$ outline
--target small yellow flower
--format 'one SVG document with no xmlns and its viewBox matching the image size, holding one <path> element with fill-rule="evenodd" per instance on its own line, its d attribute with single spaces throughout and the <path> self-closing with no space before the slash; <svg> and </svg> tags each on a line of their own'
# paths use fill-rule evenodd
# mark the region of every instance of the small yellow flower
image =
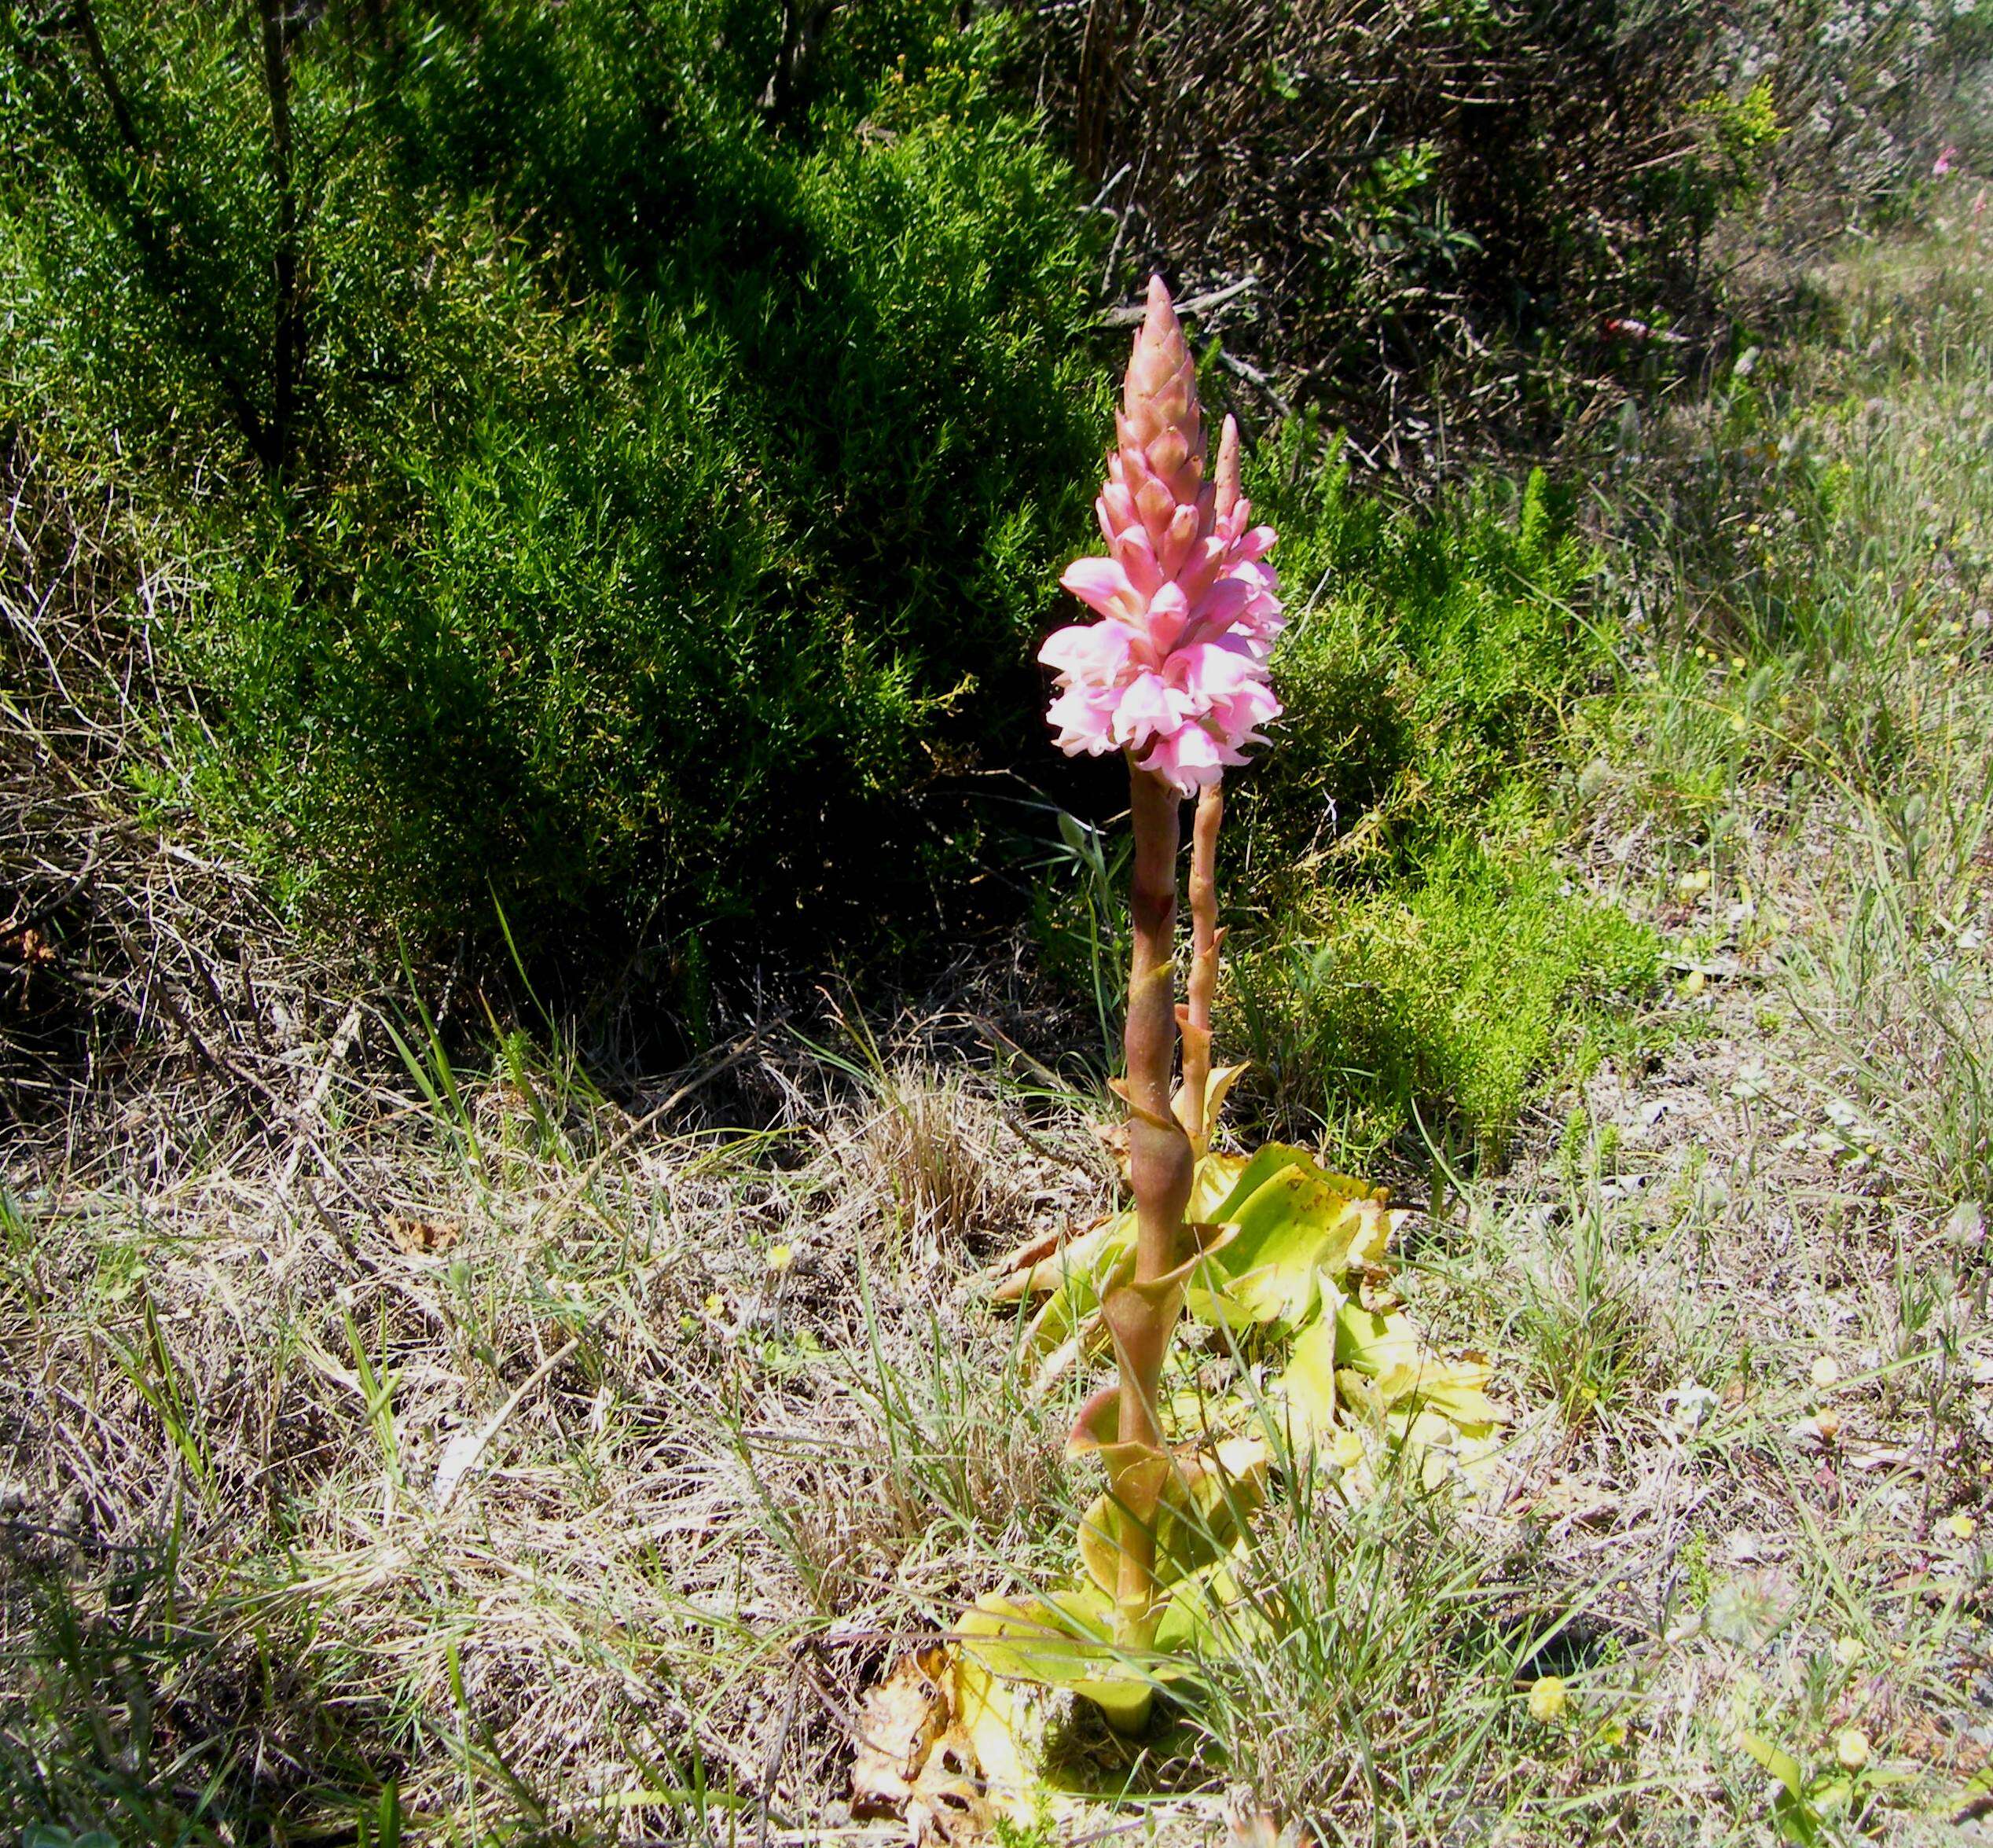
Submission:
<svg viewBox="0 0 1993 1848">
<path fill-rule="evenodd" d="M 1972 1516 L 1961 1512 L 1947 1516 L 1939 1524 L 1941 1531 L 1948 1536 L 1961 1541 L 1970 1541 L 1977 1532 L 1978 1523 Z"/>
<path fill-rule="evenodd" d="M 1859 1662 L 1866 1654 L 1866 1646 L 1860 1639 L 1851 1634 L 1844 1634 L 1837 1639 L 1831 1646 L 1833 1656 L 1837 1664 L 1844 1668 L 1852 1667 Z"/>
<path fill-rule="evenodd" d="M 1532 1719 L 1540 1724 L 1549 1724 L 1563 1715 L 1569 1701 L 1565 1684 L 1560 1677 L 1551 1676 L 1537 1678 L 1530 1688 L 1528 1696 L 1528 1709 Z"/>
<path fill-rule="evenodd" d="M 716 1319 L 724 1317 L 727 1306 L 724 1298 L 716 1292 L 708 1295 L 705 1300 L 703 1306 L 707 1315 Z"/>
<path fill-rule="evenodd" d="M 1627 1725 L 1623 1719 L 1616 1717 L 1604 1722 L 1599 1729 L 1597 1737 L 1599 1743 L 1609 1748 L 1617 1748 L 1624 1744 L 1628 1736 Z"/>
<path fill-rule="evenodd" d="M 1676 891 L 1679 896 L 1685 898 L 1694 897 L 1709 891 L 1712 883 L 1712 875 L 1708 869 L 1699 869 L 1683 873 L 1676 881 Z"/>
<path fill-rule="evenodd" d="M 1835 1737 L 1835 1756 L 1841 1766 L 1848 1770 L 1859 1770 L 1869 1762 L 1871 1751 L 1870 1742 L 1864 1732 L 1852 1728 L 1841 1730 Z"/>
<path fill-rule="evenodd" d="M 778 1276 L 787 1273 L 794 1264 L 795 1255 L 792 1247 L 785 1242 L 773 1246 L 766 1254 L 765 1262 L 769 1269 Z"/>
<path fill-rule="evenodd" d="M 1815 1387 L 1824 1391 L 1837 1384 L 1841 1376 L 1838 1364 L 1832 1356 L 1823 1354 L 1815 1359 L 1811 1369 L 1811 1379 Z"/>
</svg>

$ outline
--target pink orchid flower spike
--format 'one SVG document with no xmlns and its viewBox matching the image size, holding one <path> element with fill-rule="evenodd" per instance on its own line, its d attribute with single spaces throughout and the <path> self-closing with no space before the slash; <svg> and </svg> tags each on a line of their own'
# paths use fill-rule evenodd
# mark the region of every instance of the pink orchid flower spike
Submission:
<svg viewBox="0 0 1993 1848">
<path fill-rule="evenodd" d="M 1245 763 L 1244 747 L 1265 741 L 1258 728 L 1279 715 L 1266 663 L 1284 621 L 1275 571 L 1264 561 L 1276 537 L 1270 527 L 1250 525 L 1250 505 L 1239 496 L 1239 431 L 1228 416 L 1220 435 L 1214 479 L 1205 480 L 1206 443 L 1194 361 L 1165 285 L 1155 277 L 1127 370 L 1115 450 L 1096 508 L 1107 554 L 1076 560 L 1060 581 L 1099 618 L 1058 630 L 1043 644 L 1039 659 L 1057 670 L 1059 690 L 1048 715 L 1060 748 L 1072 755 L 1121 750 L 1186 796 L 1219 780 L 1226 767 Z"/>
</svg>

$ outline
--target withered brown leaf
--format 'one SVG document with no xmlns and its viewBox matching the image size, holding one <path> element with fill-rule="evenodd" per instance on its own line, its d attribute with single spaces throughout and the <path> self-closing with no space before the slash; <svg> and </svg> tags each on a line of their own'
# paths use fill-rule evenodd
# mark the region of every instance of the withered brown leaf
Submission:
<svg viewBox="0 0 1993 1848">
<path fill-rule="evenodd" d="M 947 1653 L 939 1648 L 929 1648 L 903 1656 L 885 1680 L 867 1692 L 862 1699 L 853 1771 L 853 1813 L 858 1817 L 904 1816 L 933 1747 L 946 1728 L 949 1715 Z"/>
<path fill-rule="evenodd" d="M 440 1255 L 455 1247 L 463 1236 L 464 1228 L 461 1221 L 431 1219 L 391 1213 L 385 1216 L 385 1229 L 397 1248 L 412 1256 Z"/>
</svg>

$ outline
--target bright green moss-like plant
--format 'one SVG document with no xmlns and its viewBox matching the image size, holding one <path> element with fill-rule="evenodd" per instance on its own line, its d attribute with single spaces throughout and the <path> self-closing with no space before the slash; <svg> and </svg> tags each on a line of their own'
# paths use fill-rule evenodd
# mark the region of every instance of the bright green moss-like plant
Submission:
<svg viewBox="0 0 1993 1848">
<path fill-rule="evenodd" d="M 1470 843 L 1431 852 L 1405 882 L 1321 902 L 1314 917 L 1294 920 L 1294 938 L 1236 961 L 1228 1021 L 1253 1071 L 1253 1108 L 1290 1133 L 1327 1128 L 1338 1148 L 1362 1152 L 1405 1135 L 1458 1141 L 1487 1159 L 1499 1159 L 1533 1088 L 1582 1053 L 1595 1021 L 1607 1006 L 1649 994 L 1661 976 L 1661 943 L 1651 928 L 1573 887 L 1566 873 L 1540 853 L 1490 854 Z"/>
</svg>

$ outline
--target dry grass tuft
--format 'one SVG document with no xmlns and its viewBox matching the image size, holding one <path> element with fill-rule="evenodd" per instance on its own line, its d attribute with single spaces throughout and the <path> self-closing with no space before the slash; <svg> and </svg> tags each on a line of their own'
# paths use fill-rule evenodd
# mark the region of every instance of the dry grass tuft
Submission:
<svg viewBox="0 0 1993 1848">
<path fill-rule="evenodd" d="M 247 853 L 188 824 L 193 792 L 157 784 L 157 734 L 204 724 L 194 695 L 167 659 L 163 634 L 187 594 L 184 571 L 167 560 L 133 508 L 65 476 L 61 461 L 17 427 L 0 443 L 0 500 L 6 503 L 6 563 L 0 566 L 0 1124 L 94 1123 L 100 1115 L 144 1114 L 149 1147 L 132 1154 L 160 1177 L 206 1164 L 213 1109 L 248 1114 L 288 1140 L 299 1110 L 353 1049 L 365 990 L 358 964 L 303 942 L 272 913 Z M 177 1089 L 180 1107 L 157 1108 Z"/>
<path fill-rule="evenodd" d="M 1026 1219 L 1030 1202 L 1015 1171 L 1015 1138 L 1003 1136 L 1001 1113 L 989 1098 L 978 1096 L 960 1071 L 942 1075 L 904 1065 L 890 1074 L 878 1086 L 876 1108 L 861 1131 L 862 1146 L 876 1178 L 898 1210 L 909 1239 L 956 1263 L 1012 1237 Z"/>
<path fill-rule="evenodd" d="M 895 1633 L 944 1622 L 960 1600 L 1031 1559 L 1077 1512 L 1057 1440 L 1066 1409 L 1028 1404 L 1007 1358 L 1010 1327 L 961 1291 L 967 1247 L 1070 1204 L 1082 1126 L 1005 1126 L 1026 1107 L 964 1074 L 906 1066 L 887 1098 L 862 1094 L 745 1135 L 629 1133 L 640 1121 L 593 1097 L 552 1095 L 549 1069 L 401 1089 L 346 1072 L 328 1087 L 304 1165 L 247 1129 L 205 1173 L 150 1187 L 126 1143 L 64 1166 L 50 1144 L 9 1166 L 6 1265 L 0 1274 L 0 1471 L 6 1480 L 7 1754 L 0 1787 L 17 1813 L 126 1820 L 169 1765 L 191 1794 L 157 1812 L 249 1835 L 317 1828 L 391 1778 L 406 1814 L 593 1826 L 626 1811 L 656 1828 L 769 1795 L 787 1813 L 812 1815 L 842 1783 L 842 1714 Z M 753 1075 L 763 1095 L 801 1095 L 791 1053 Z"/>
</svg>

